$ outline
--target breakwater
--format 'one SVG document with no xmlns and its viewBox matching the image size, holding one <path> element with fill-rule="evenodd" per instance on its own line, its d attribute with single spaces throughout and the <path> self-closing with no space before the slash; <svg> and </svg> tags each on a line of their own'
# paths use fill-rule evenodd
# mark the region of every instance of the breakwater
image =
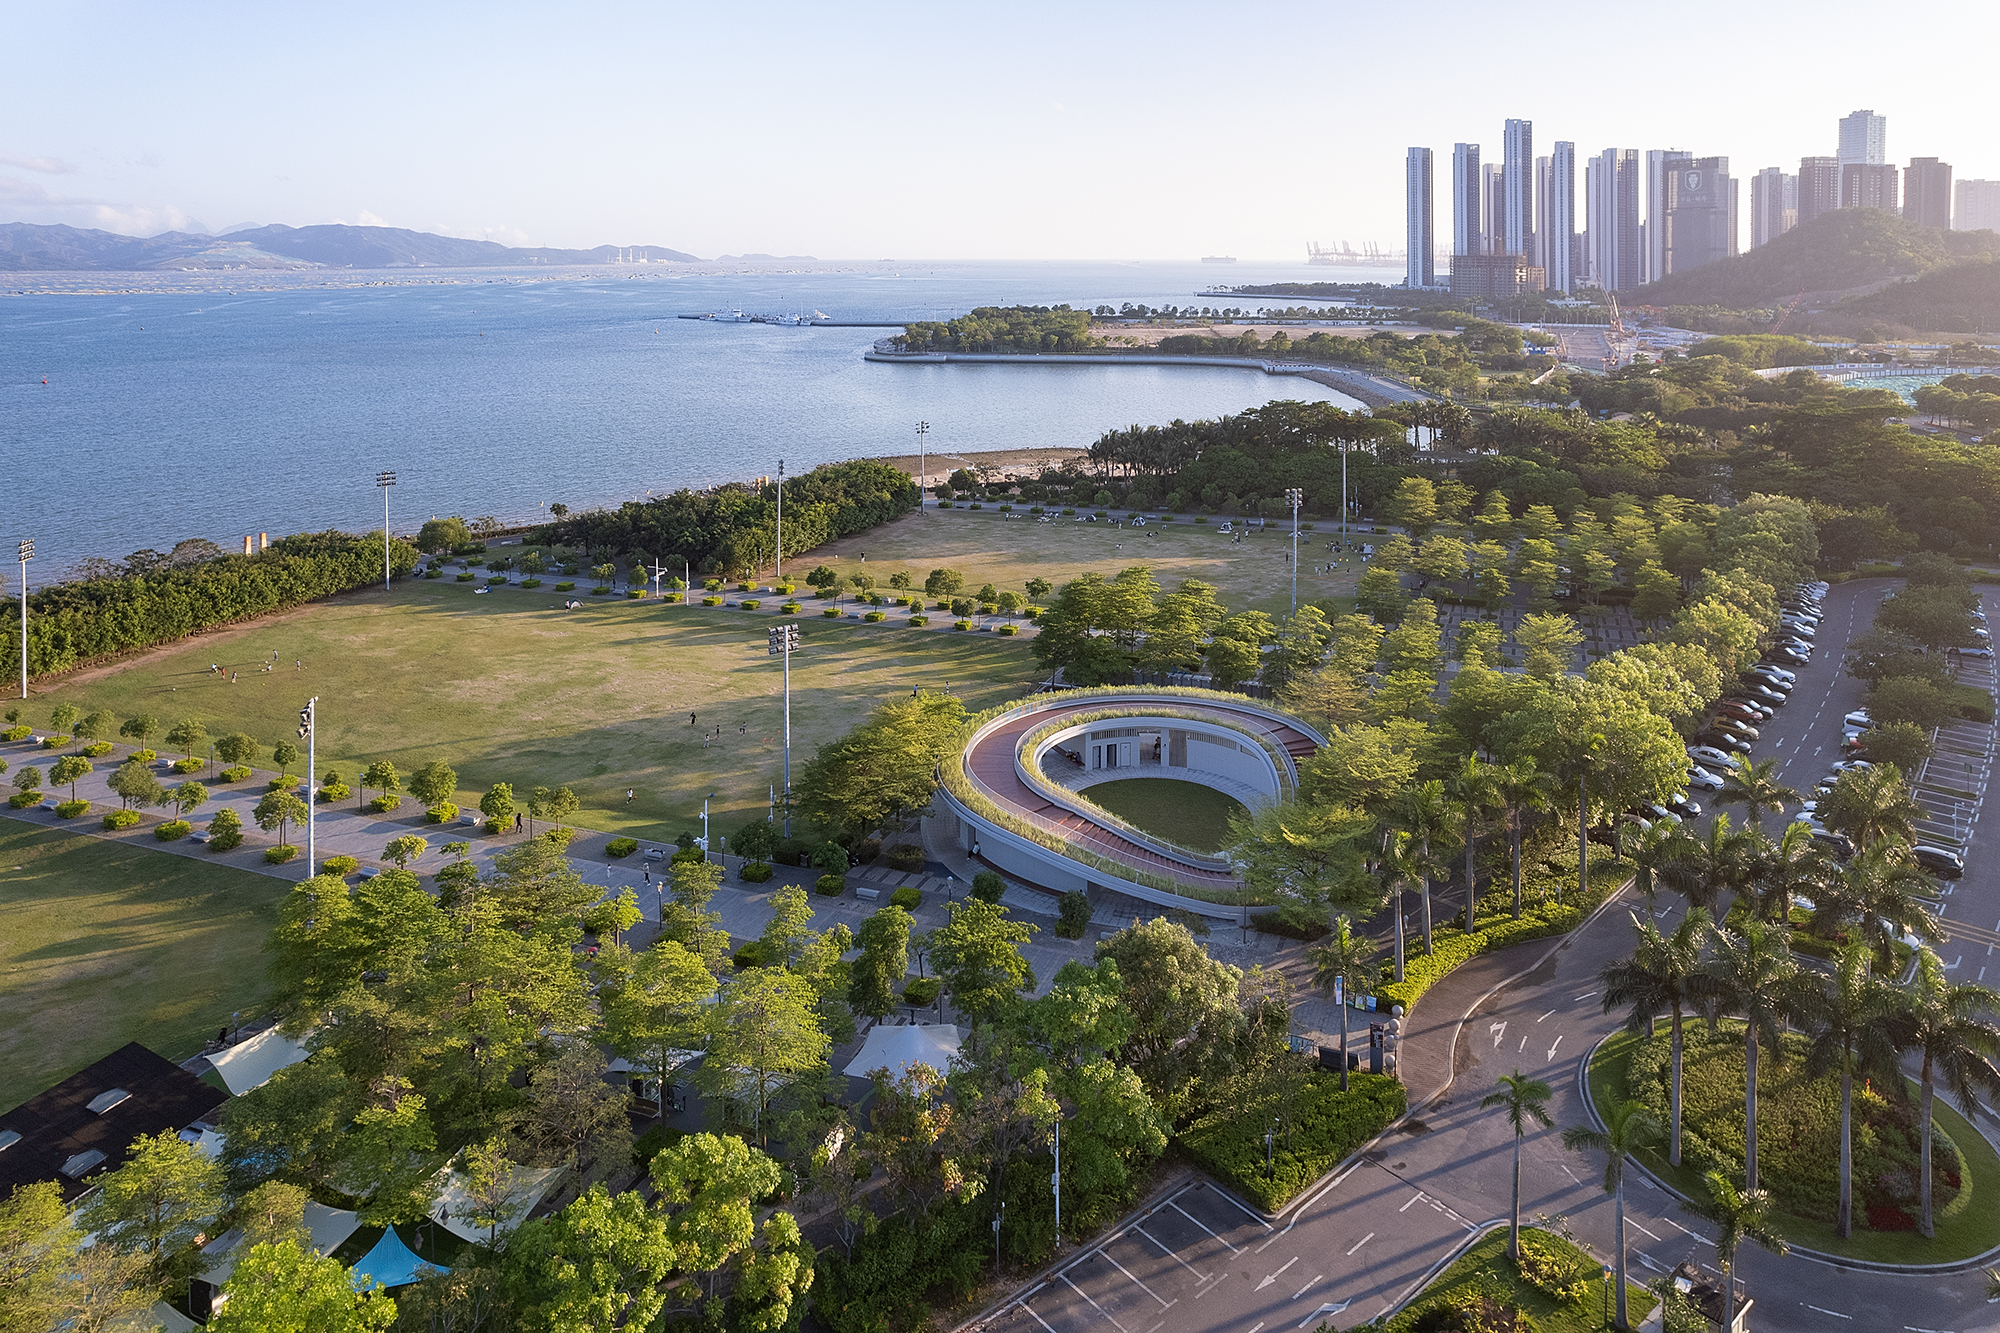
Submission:
<svg viewBox="0 0 2000 1333">
<path fill-rule="evenodd" d="M 1196 356 L 1146 353 L 1061 354 L 946 353 L 905 353 L 884 350 L 879 346 L 864 355 L 867 361 L 892 364 L 1005 364 L 1051 366 L 1067 365 L 1191 366 L 1248 370 L 1307 379 L 1353 398 L 1370 408 L 1430 400 L 1434 396 L 1389 378 L 1356 370 L 1306 363 L 1242 357 Z"/>
</svg>

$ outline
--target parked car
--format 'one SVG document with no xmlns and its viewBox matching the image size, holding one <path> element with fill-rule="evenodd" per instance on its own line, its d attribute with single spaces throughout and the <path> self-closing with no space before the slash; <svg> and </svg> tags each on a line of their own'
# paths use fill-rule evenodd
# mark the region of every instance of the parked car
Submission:
<svg viewBox="0 0 2000 1333">
<path fill-rule="evenodd" d="M 1762 738 L 1759 729 L 1741 720 L 1725 716 L 1718 716 L 1713 719 L 1710 725 L 1714 729 L 1739 735 L 1751 742 Z"/>
<path fill-rule="evenodd" d="M 1784 691 L 1774 686 L 1755 683 L 1745 683 L 1740 688 L 1740 693 L 1746 697 L 1772 707 L 1782 706 L 1788 699 Z"/>
<path fill-rule="evenodd" d="M 1776 645 L 1766 655 L 1768 660 L 1799 666 L 1806 665 L 1810 659 L 1810 654 L 1785 645 Z"/>
<path fill-rule="evenodd" d="M 1761 710 L 1747 704 L 1724 700 L 1717 703 L 1714 710 L 1718 716 L 1734 718 L 1754 724 L 1759 724 L 1768 719 L 1769 714 Z"/>
<path fill-rule="evenodd" d="M 1843 725 L 1860 728 L 1865 730 L 1872 725 L 1871 715 L 1864 709 L 1857 709 L 1846 714 L 1843 718 Z"/>
<path fill-rule="evenodd" d="M 1811 836 L 1815 842 L 1832 851 L 1838 860 L 1846 861 L 1854 855 L 1855 847 L 1852 841 L 1846 835 L 1829 830 L 1822 826 L 1811 825 Z"/>
<path fill-rule="evenodd" d="M 1780 627 L 1786 637 L 1810 643 L 1816 638 L 1816 629 L 1813 624 L 1790 618 L 1786 618 L 1780 621 Z"/>
<path fill-rule="evenodd" d="M 1713 750 L 1747 755 L 1751 749 L 1750 742 L 1742 737 L 1726 732 L 1711 729 L 1698 734 L 1695 738 L 1698 743 Z M 1721 760 L 1726 768 L 1733 765 L 1733 760 Z"/>
<path fill-rule="evenodd" d="M 1679 793 L 1666 802 L 1669 809 L 1684 819 L 1692 820 L 1701 818 L 1703 807 L 1686 793 Z"/>
<path fill-rule="evenodd" d="M 1864 772 L 1873 768 L 1873 763 L 1864 759 L 1850 759 L 1834 763 L 1832 768 L 1835 773 L 1842 774 L 1853 772 Z"/>
<path fill-rule="evenodd" d="M 1703 767 L 1696 770 L 1706 779 L 1713 781 L 1715 789 L 1722 785 L 1721 779 L 1708 769 L 1712 768 L 1725 771 L 1733 769 L 1735 756 L 1733 746 L 1728 748 L 1703 743 L 1687 747 L 1687 752 L 1690 758 Z M 1691 776 L 1691 782 L 1697 781 Z"/>
<path fill-rule="evenodd" d="M 1687 780 L 1691 788 L 1709 791 L 1719 790 L 1723 785 L 1722 779 L 1703 765 L 1698 763 L 1691 765 Z"/>
<path fill-rule="evenodd" d="M 1939 877 L 1954 880 L 1961 878 L 1964 872 L 1964 862 L 1959 854 L 1938 846 L 1927 844 L 1919 844 L 1911 849 L 1912 858 L 1926 871 Z"/>
<path fill-rule="evenodd" d="M 1992 659 L 1995 655 L 1991 646 L 1984 644 L 1957 647 L 1950 651 L 1961 657 Z"/>
<path fill-rule="evenodd" d="M 1782 682 L 1788 687 L 1796 685 L 1797 673 L 1780 665 L 1766 662 L 1752 667 L 1751 671 L 1761 675 L 1773 677 Z"/>
</svg>

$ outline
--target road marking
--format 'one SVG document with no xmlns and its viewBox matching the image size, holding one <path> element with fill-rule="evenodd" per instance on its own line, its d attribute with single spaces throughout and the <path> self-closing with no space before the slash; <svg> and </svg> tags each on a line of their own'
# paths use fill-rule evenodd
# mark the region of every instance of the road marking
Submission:
<svg viewBox="0 0 2000 1333">
<path fill-rule="evenodd" d="M 1545 1021 L 1547 1017 L 1552 1016 L 1557 1010 L 1553 1009 L 1540 1016 L 1537 1020 L 1538 1023 Z"/>
<path fill-rule="evenodd" d="M 1657 1272 L 1666 1273 L 1671 1271 L 1656 1261 L 1644 1251 L 1635 1248 L 1633 1252 L 1646 1266 Z"/>
<path fill-rule="evenodd" d="M 1508 1024 L 1504 1021 L 1490 1025 L 1490 1031 L 1493 1036 L 1494 1046 L 1497 1051 Z"/>
<path fill-rule="evenodd" d="M 1635 1220 L 1628 1215 L 1626 1220 L 1628 1224 L 1635 1227 L 1658 1242 L 1664 1240 L 1658 1234 L 1651 1231 Z"/>
<path fill-rule="evenodd" d="M 1066 1273 L 1057 1275 L 1068 1285 L 1094 1307 L 1122 1333 L 1130 1333 L 1127 1329 L 1097 1302 L 1067 1277 Z"/>
<path fill-rule="evenodd" d="M 1241 1253 L 1240 1249 L 1227 1241 L 1188 1213 L 1175 1202 L 1170 1200 L 1169 1205 L 1208 1234 L 1223 1244 L 1233 1253 Z"/>
<path fill-rule="evenodd" d="M 1554 1058 L 1556 1050 L 1563 1036 L 1559 1034 L 1549 1049 L 1548 1056 L 1548 1060 L 1552 1062 Z"/>
<path fill-rule="evenodd" d="M 1018 1302 L 1019 1308 L 1026 1310 L 1048 1333 L 1055 1333 L 1052 1327 L 1036 1312 L 1029 1306 L 1025 1298 Z"/>
<path fill-rule="evenodd" d="M 1264 1321 L 1260 1321 L 1250 1329 L 1247 1333 L 1257 1333 L 1266 1326 Z"/>
<path fill-rule="evenodd" d="M 1210 1280 L 1210 1275 L 1205 1275 L 1181 1258 L 1176 1251 L 1166 1246 L 1142 1227 L 1135 1224 L 1131 1230 L 1144 1237 L 1158 1247 L 1167 1255 L 1173 1258 L 1193 1273 L 1204 1283 Z"/>
<path fill-rule="evenodd" d="M 1528 1040 L 1527 1036 L 1524 1034 L 1521 1039 L 1520 1045 L 1517 1049 L 1518 1052 L 1524 1052 L 1527 1040 Z"/>
<path fill-rule="evenodd" d="M 1303 1287 L 1299 1289 L 1291 1299 L 1295 1301 L 1301 1298 L 1306 1292 L 1310 1290 L 1324 1279 L 1324 1274 L 1318 1275 Z"/>
<path fill-rule="evenodd" d="M 1299 1256 L 1294 1256 L 1278 1269 L 1261 1280 L 1255 1290 L 1261 1290 L 1265 1287 L 1272 1285 L 1283 1272 L 1298 1262 Z"/>
<path fill-rule="evenodd" d="M 1801 1301 L 1800 1306 L 1822 1314 L 1847 1320 L 1851 1320 L 1852 1316 L 1815 1306 Z"/>
<path fill-rule="evenodd" d="M 1423 1192 L 1419 1191 L 1398 1210 L 1399 1214 L 1407 1211 L 1408 1208 L 1418 1202 L 1423 1200 L 1425 1196 Z"/>
<path fill-rule="evenodd" d="M 1683 1226 L 1671 1218 L 1660 1219 L 1667 1224 L 1674 1227 L 1690 1237 L 1705 1244 L 1713 1245 L 1713 1241 Z"/>
<path fill-rule="evenodd" d="M 1324 1315 L 1341 1313 L 1350 1305 L 1352 1301 L 1343 1301 L 1336 1304 L 1323 1304 L 1297 1325 L 1296 1329 L 1303 1329 L 1309 1324 Z"/>
<path fill-rule="evenodd" d="M 1222 1194 L 1218 1189 L 1217 1193 L 1228 1202 L 1235 1206 L 1247 1216 L 1267 1230 L 1272 1230 L 1270 1224 L 1264 1221 L 1261 1217 L 1227 1194 Z"/>
<path fill-rule="evenodd" d="M 1370 1232 L 1347 1251 L 1346 1255 L 1350 1257 L 1363 1246 L 1373 1239 L 1376 1233 Z"/>
<path fill-rule="evenodd" d="M 1149 1295 L 1162 1304 L 1163 1308 L 1170 1308 L 1173 1303 L 1163 1300 L 1142 1281 L 1138 1279 L 1104 1249 L 1100 1248 L 1097 1253 L 1109 1262 Z"/>
<path fill-rule="evenodd" d="M 1594 990 L 1573 997 L 1572 1002 L 1578 1002 L 1582 1000 L 1590 998 L 1598 993 Z"/>
</svg>

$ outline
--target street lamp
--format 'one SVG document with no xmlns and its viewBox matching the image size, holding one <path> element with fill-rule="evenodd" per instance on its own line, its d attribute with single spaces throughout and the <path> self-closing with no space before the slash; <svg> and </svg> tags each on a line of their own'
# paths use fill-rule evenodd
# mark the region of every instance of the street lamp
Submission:
<svg viewBox="0 0 2000 1333">
<path fill-rule="evenodd" d="M 384 508 L 384 574 L 385 592 L 390 588 L 390 546 L 388 492 L 397 482 L 396 472 L 392 471 L 381 471 L 376 475 L 375 484 L 382 491 Z"/>
<path fill-rule="evenodd" d="M 27 565 L 34 555 L 34 543 L 31 538 L 19 541 L 19 559 L 21 567 L 20 590 L 21 629 L 20 640 L 21 696 L 24 701 L 28 698 L 28 646 L 27 613 L 28 594 Z"/>
<path fill-rule="evenodd" d="M 921 513 L 923 492 L 927 487 L 927 434 L 930 428 L 927 421 L 921 421 L 915 426 L 920 445 L 920 458 L 919 509 Z"/>
<path fill-rule="evenodd" d="M 307 806 L 308 812 L 306 821 L 307 847 L 307 872 L 309 876 L 316 873 L 313 868 L 317 863 L 316 856 L 314 809 L 316 787 L 314 766 L 315 750 L 315 720 L 317 699 L 315 695 L 300 709 L 298 735 L 308 743 Z"/>
<path fill-rule="evenodd" d="M 704 864 L 708 861 L 709 828 L 709 802 L 716 797 L 717 793 L 712 792 L 705 795 L 703 799 L 702 821 L 703 825 L 702 847 Z"/>
<path fill-rule="evenodd" d="M 1613 1271 L 1609 1265 L 1601 1265 L 1603 1284 L 1604 1304 L 1603 1327 L 1607 1330 L 1611 1328 L 1610 1313 L 1610 1284 Z"/>
<path fill-rule="evenodd" d="M 776 507 L 776 534 L 774 542 L 774 585 L 782 583 L 782 502 L 784 471 L 784 460 L 779 458 Z"/>
<path fill-rule="evenodd" d="M 784 684 L 784 780 L 787 793 L 783 834 L 789 838 L 789 822 L 791 799 L 790 765 L 791 749 L 789 662 L 790 654 L 799 647 L 799 626 L 794 622 L 787 622 L 770 628 L 767 635 L 767 655 L 781 656 L 783 660 Z"/>
<path fill-rule="evenodd" d="M 1284 492 L 1292 510 L 1293 524 L 1291 560 L 1292 570 L 1292 588 L 1291 605 L 1292 615 L 1296 615 L 1297 605 L 1299 516 L 1302 502 L 1302 490 L 1298 488 L 1291 488 Z"/>
</svg>

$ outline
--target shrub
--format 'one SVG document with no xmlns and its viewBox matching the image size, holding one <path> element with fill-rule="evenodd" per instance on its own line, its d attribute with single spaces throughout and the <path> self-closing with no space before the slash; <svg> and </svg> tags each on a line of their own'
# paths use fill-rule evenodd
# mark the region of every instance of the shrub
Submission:
<svg viewBox="0 0 2000 1333">
<path fill-rule="evenodd" d="M 886 613 L 879 610 L 870 610 L 863 615 L 864 621 L 871 623 L 878 623 L 886 620 Z"/>
<path fill-rule="evenodd" d="M 653 1125 L 633 1142 L 632 1159 L 642 1174 L 647 1171 L 653 1158 L 685 1136 L 685 1132 L 662 1122 Z"/>
<path fill-rule="evenodd" d="M 98 741 L 82 748 L 79 753 L 89 758 L 99 758 L 111 753 L 114 747 L 110 741 Z"/>
<path fill-rule="evenodd" d="M 8 798 L 9 807 L 18 810 L 27 809 L 39 804 L 42 799 L 42 794 L 37 790 L 16 791 L 17 792 Z"/>
<path fill-rule="evenodd" d="M 980 871 L 973 879 L 970 892 L 973 897 L 987 903 L 999 903 L 1006 887 L 1003 877 L 992 871 Z"/>
<path fill-rule="evenodd" d="M 902 993 L 902 997 L 905 1003 L 919 1007 L 934 1004 L 942 988 L 940 980 L 934 977 L 909 979 Z"/>
<path fill-rule="evenodd" d="M 856 842 L 850 850 L 853 865 L 865 865 L 874 861 L 881 854 L 881 842 L 879 838 L 869 837 Z"/>
<path fill-rule="evenodd" d="M 739 970 L 770 967 L 778 960 L 773 949 L 761 941 L 751 941 L 736 950 L 732 957 L 733 966 Z"/>
<path fill-rule="evenodd" d="M 1012 624 L 1007 624 L 999 627 L 996 631 L 999 635 L 1006 636 L 1013 636 L 1019 634 L 1019 627 Z"/>
<path fill-rule="evenodd" d="M 629 855 L 637 850 L 638 845 L 636 839 L 629 837 L 619 837 L 610 840 L 606 845 L 605 851 L 608 856 L 615 858 L 621 858 Z"/>
<path fill-rule="evenodd" d="M 1081 891 L 1071 891 L 1062 895 L 1059 901 L 1059 913 L 1055 933 L 1064 938 L 1073 939 L 1082 938 L 1090 922 L 1092 910 L 1087 894 Z"/>
<path fill-rule="evenodd" d="M 442 577 L 443 573 L 442 569 L 432 567 L 425 570 L 423 576 L 426 579 L 438 579 Z"/>
<path fill-rule="evenodd" d="M 115 833 L 120 829 L 134 828 L 139 823 L 139 812 L 135 810 L 106 810 L 104 814 L 104 827 Z"/>
<path fill-rule="evenodd" d="M 787 599 L 780 607 L 781 613 L 787 615 L 797 615 L 801 610 L 801 604 L 794 600 Z"/>
<path fill-rule="evenodd" d="M 322 873 L 344 877 L 356 873 L 359 868 L 359 862 L 357 858 L 347 855 L 335 855 L 323 859 L 321 866 Z"/>
<path fill-rule="evenodd" d="M 56 807 L 55 812 L 60 818 L 68 819 L 78 817 L 87 813 L 90 808 L 90 801 L 82 799 L 60 802 Z"/>
<path fill-rule="evenodd" d="M 253 770 L 246 765 L 235 765 L 223 770 L 219 776 L 220 781 L 230 783 L 240 782 L 249 779 L 253 774 Z"/>
<path fill-rule="evenodd" d="M 626 596 L 628 600 L 639 600 L 643 598 L 644 594 L 643 590 L 637 589 L 627 589 Z"/>
<path fill-rule="evenodd" d="M 542 580 L 539 578 L 531 577 L 523 580 L 520 585 L 523 589 L 534 589 L 542 586 Z"/>
<path fill-rule="evenodd" d="M 890 847 L 887 854 L 887 863 L 889 867 L 902 873 L 912 873 L 922 871 L 927 859 L 921 845 L 910 843 L 899 843 Z"/>
<path fill-rule="evenodd" d="M 369 802 L 368 809 L 374 813 L 381 814 L 393 812 L 399 808 L 402 800 L 399 794 L 391 792 L 379 795 Z"/>
<path fill-rule="evenodd" d="M 149 747 L 142 747 L 131 754 L 128 759 L 150 764 L 157 761 L 157 752 Z"/>
<path fill-rule="evenodd" d="M 298 848 L 288 844 L 267 848 L 264 852 L 264 858 L 267 863 L 275 865 L 287 863 L 298 855 Z"/>
<path fill-rule="evenodd" d="M 845 890 L 845 877 L 837 874 L 823 874 L 815 882 L 815 891 L 821 895 L 830 896 L 837 896 Z"/>
<path fill-rule="evenodd" d="M 957 631 L 970 631 L 972 627 L 971 621 L 966 619 L 959 619 L 954 622 L 953 629 Z"/>
<path fill-rule="evenodd" d="M 455 581 L 461 583 L 474 581 L 476 576 L 469 570 L 458 573 L 455 577 Z"/>
<path fill-rule="evenodd" d="M 780 840 L 777 844 L 772 857 L 777 863 L 795 867 L 804 865 L 807 857 L 812 850 L 812 844 L 802 839 L 789 837 Z"/>
<path fill-rule="evenodd" d="M 597 585 L 592 588 L 591 594 L 597 596 L 608 595 L 613 589 L 608 585 Z M 715 604 L 719 604 L 720 599 L 716 599 Z"/>
<path fill-rule="evenodd" d="M 891 905 L 913 912 L 921 905 L 922 897 L 921 891 L 913 886 L 906 885 L 895 888 L 892 892 L 890 898 Z"/>
<path fill-rule="evenodd" d="M 761 608 L 761 601 L 758 599 L 745 599 L 739 604 L 741 609 L 748 610 L 756 610 Z"/>
<path fill-rule="evenodd" d="M 199 772 L 206 766 L 206 761 L 199 757 L 193 756 L 188 756 L 174 762 L 171 769 L 174 773 L 184 775 Z"/>
<path fill-rule="evenodd" d="M 921 615 L 912 615 L 908 621 L 909 627 L 920 628 L 927 627 L 929 621 L 928 617 Z"/>
<path fill-rule="evenodd" d="M 336 803 L 345 800 L 352 792 L 345 782 L 331 781 L 322 786 L 316 794 L 316 799 L 322 803 Z"/>
<path fill-rule="evenodd" d="M 838 618 L 841 613 L 837 607 L 823 608 L 821 613 L 824 618 Z"/>
<path fill-rule="evenodd" d="M 1292 1099 L 1292 1128 L 1274 1142 L 1271 1176 L 1265 1176 L 1264 1130 L 1269 1126 L 1278 1092 L 1274 1089 L 1258 1096 L 1241 1087 L 1215 1111 L 1198 1119 L 1177 1137 L 1188 1158 L 1270 1213 L 1381 1132 L 1406 1110 L 1405 1091 L 1394 1075 L 1350 1074 L 1350 1092 L 1341 1093 L 1337 1074 L 1312 1070 L 1280 1075 L 1304 1080 Z"/>
<path fill-rule="evenodd" d="M 508 582 L 507 576 L 503 574 L 497 574 L 488 578 L 488 586 L 505 586 Z"/>
<path fill-rule="evenodd" d="M 705 607 L 718 607 L 722 605 L 723 600 L 720 596 L 710 595 L 703 598 L 701 604 Z"/>
<path fill-rule="evenodd" d="M 754 883 L 764 883 L 771 879 L 774 872 L 772 867 L 768 862 L 758 861 L 748 861 L 743 864 L 739 871 L 739 877 L 743 882 Z"/>
<path fill-rule="evenodd" d="M 553 590 L 559 592 L 567 592 L 574 591 L 576 585 L 573 580 L 565 580 L 555 584 Z"/>
<path fill-rule="evenodd" d="M 295 775 L 286 774 L 275 777 L 268 782 L 267 789 L 272 791 L 291 790 L 303 784 L 303 779 Z"/>
<path fill-rule="evenodd" d="M 0 733 L 0 739 L 10 742 L 18 742 L 28 739 L 32 733 L 32 729 L 25 725 L 15 725 Z"/>
<path fill-rule="evenodd" d="M 457 818 L 460 813 L 460 807 L 450 801 L 444 801 L 428 809 L 426 813 L 426 821 L 433 824 L 445 824 Z"/>
<path fill-rule="evenodd" d="M 51 735 L 43 738 L 40 748 L 47 750 L 54 750 L 70 744 L 73 738 L 67 735 Z"/>
</svg>

